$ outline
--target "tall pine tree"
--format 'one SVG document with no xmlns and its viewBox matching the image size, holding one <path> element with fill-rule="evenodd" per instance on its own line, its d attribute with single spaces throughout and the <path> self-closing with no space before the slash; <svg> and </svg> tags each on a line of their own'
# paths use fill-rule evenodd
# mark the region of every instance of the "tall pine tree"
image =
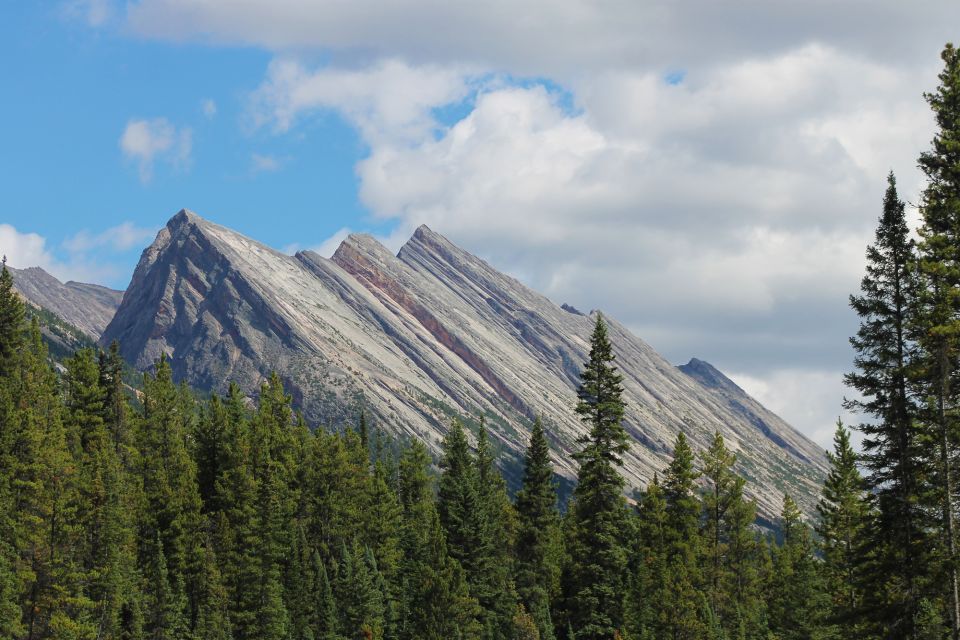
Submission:
<svg viewBox="0 0 960 640">
<path fill-rule="evenodd" d="M 925 437 L 936 454 L 930 457 L 931 482 L 930 503 L 939 514 L 940 570 L 953 640 L 960 638 L 960 587 L 956 511 L 957 494 L 956 461 L 960 447 L 960 421 L 956 418 L 960 391 L 954 381 L 960 366 L 960 51 L 948 43 L 942 53 L 944 67 L 939 76 L 940 83 L 936 90 L 925 96 L 938 123 L 931 149 L 920 156 L 919 163 L 928 180 L 921 199 L 922 225 L 920 229 L 919 263 L 923 286 L 918 318 L 919 340 L 922 351 L 919 370 L 923 396 L 928 407 L 924 413 Z"/>
<path fill-rule="evenodd" d="M 572 507 L 572 540 L 569 594 L 570 622 L 579 640 L 608 640 L 621 631 L 623 624 L 623 603 L 626 568 L 625 530 L 627 510 L 623 492 L 624 483 L 619 473 L 623 455 L 628 449 L 628 436 L 622 424 L 624 410 L 622 380 L 614 365 L 615 358 L 602 315 L 598 315 L 591 339 L 590 355 L 581 376 L 576 412 L 589 428 L 589 434 L 579 439 L 582 449 L 574 455 L 580 466 Z"/>
</svg>

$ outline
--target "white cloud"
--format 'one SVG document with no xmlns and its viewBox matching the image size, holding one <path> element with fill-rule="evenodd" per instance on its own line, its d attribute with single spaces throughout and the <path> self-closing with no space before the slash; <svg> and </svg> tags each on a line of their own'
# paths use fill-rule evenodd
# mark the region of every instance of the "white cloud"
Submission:
<svg viewBox="0 0 960 640">
<path fill-rule="evenodd" d="M 826 450 L 832 449 L 832 441 L 837 419 L 841 419 L 848 428 L 854 427 L 858 420 L 842 408 L 843 399 L 850 396 L 849 392 L 845 393 L 842 384 L 843 371 L 824 371 L 803 369 L 784 368 L 771 371 L 763 378 L 745 374 L 732 374 L 728 376 L 763 405 L 805 433 Z"/>
<path fill-rule="evenodd" d="M 73 20 L 79 20 L 94 28 L 101 27 L 107 23 L 113 16 L 114 13 L 112 4 L 110 0 L 69 0 L 61 5 L 62 14 L 66 17 Z"/>
<path fill-rule="evenodd" d="M 140 227 L 128 221 L 98 233 L 93 233 L 88 230 L 82 230 L 64 241 L 63 245 L 66 250 L 73 254 L 81 254 L 96 250 L 109 250 L 115 252 L 122 252 L 141 247 L 155 236 L 157 229 Z"/>
<path fill-rule="evenodd" d="M 119 141 L 119 145 L 125 157 L 137 162 L 141 182 L 145 184 L 152 180 L 155 161 L 159 159 L 167 162 L 176 169 L 183 169 L 189 165 L 192 148 L 192 130 L 187 127 L 177 128 L 165 118 L 155 118 L 153 119 L 133 119 L 129 120 Z"/>
<path fill-rule="evenodd" d="M 481 3 L 404 0 L 389 3 L 341 2 L 334 0 L 249 0 L 241 5 L 190 0 L 142 0 L 128 8 L 128 26 L 146 37 L 262 46 L 275 51 L 314 49 L 335 54 L 340 59 L 359 60 L 394 57 L 417 63 L 469 63 L 522 75 L 541 75 L 563 80 L 616 68 L 656 67 L 663 71 L 721 64 L 758 54 L 764 56 L 795 49 L 813 41 L 833 42 L 877 60 L 897 63 L 936 55 L 937 47 L 956 35 L 955 25 L 960 23 L 960 6 L 950 0 L 910 3 L 893 0 L 875 0 L 865 12 L 863 3 L 814 0 L 802 4 L 753 0 L 730 3 L 695 0 L 689 2 L 616 0 L 599 3 L 582 0 L 491 0 Z"/>
<path fill-rule="evenodd" d="M 70 254 L 67 260 L 60 260 L 48 246 L 46 238 L 38 234 L 30 232 L 21 232 L 9 224 L 0 224 L 0 254 L 7 255 L 9 266 L 21 269 L 38 266 L 62 281 L 102 282 L 115 281 L 124 271 L 104 258 L 101 251 L 92 257 L 85 252 L 68 250 Z M 121 251 L 126 239 L 119 238 L 124 234 L 120 231 L 116 242 L 92 245 L 88 248 L 103 247 L 115 251 Z M 104 237 L 105 233 L 86 236 L 92 239 Z M 126 226 L 121 224 L 116 230 Z"/>
<path fill-rule="evenodd" d="M 8 263 L 11 267 L 22 268 L 37 266 L 48 268 L 56 263 L 52 255 L 47 249 L 45 238 L 35 233 L 21 233 L 14 227 L 8 224 L 0 224 L 0 253 L 7 257 Z"/>
<path fill-rule="evenodd" d="M 907 3 L 879 0 L 866 13 L 860 4 L 818 0 L 800 5 L 753 0 L 737 3 L 614 0 L 610 3 L 494 0 L 485 4 L 405 0 L 371 9 L 367 4 L 312 0 L 250 1 L 239 7 L 192 0 L 140 0 L 128 12 L 128 27 L 149 38 L 261 45 L 277 54 L 250 105 L 253 123 L 284 135 L 309 118 L 334 112 L 358 129 L 370 152 L 356 167 L 362 201 L 377 219 L 396 222 L 389 247 L 423 222 L 552 296 L 582 308 L 604 308 L 677 362 L 695 354 L 739 375 L 757 395 L 818 438 L 831 429 L 843 392 L 838 375 L 852 358 L 846 340 L 857 324 L 845 301 L 858 285 L 865 249 L 878 216 L 887 170 L 896 170 L 904 199 L 915 201 L 921 182 L 914 160 L 929 141 L 933 125 L 921 93 L 935 85 L 939 48 L 960 22 L 960 3 L 948 2 Z M 318 69 L 305 64 L 312 54 L 327 61 Z M 336 235 L 323 244 L 330 253 L 340 241 Z M 677 72 L 678 84 L 665 81 L 666 73 Z M 818 391 L 803 398 L 804 384 Z"/>
<path fill-rule="evenodd" d="M 281 167 L 281 161 L 277 158 L 273 156 L 255 153 L 251 154 L 251 169 L 253 173 L 270 172 L 278 171 Z"/>
<path fill-rule="evenodd" d="M 429 134 L 436 124 L 430 112 L 434 107 L 459 101 L 467 96 L 468 84 L 460 70 L 434 66 L 416 67 L 394 60 L 381 61 L 367 68 L 355 70 L 324 67 L 317 70 L 308 70 L 298 61 L 282 58 L 271 62 L 264 82 L 250 98 L 255 125 L 271 125 L 279 132 L 287 131 L 299 119 L 310 113 L 324 110 L 338 112 L 360 129 L 366 139 L 373 142 L 384 136 L 394 139 L 415 140 Z"/>
<path fill-rule="evenodd" d="M 341 228 L 317 246 L 311 248 L 312 251 L 326 258 L 330 258 L 345 239 L 350 235 L 351 231 L 349 228 Z"/>
<path fill-rule="evenodd" d="M 208 119 L 212 119 L 217 113 L 217 105 L 215 101 L 210 98 L 206 98 L 201 101 L 201 110 L 204 116 Z"/>
</svg>

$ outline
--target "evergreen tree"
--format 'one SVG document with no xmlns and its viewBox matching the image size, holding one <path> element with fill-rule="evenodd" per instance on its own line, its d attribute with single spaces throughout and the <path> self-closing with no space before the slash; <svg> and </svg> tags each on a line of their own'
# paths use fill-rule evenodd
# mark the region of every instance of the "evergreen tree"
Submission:
<svg viewBox="0 0 960 640">
<path fill-rule="evenodd" d="M 830 607 L 820 578 L 809 529 L 803 521 L 798 507 L 788 494 L 784 499 L 784 505 L 780 520 L 783 544 L 774 551 L 773 571 L 768 589 L 771 633 L 783 640 L 815 640 L 832 637 L 823 621 Z"/>
<path fill-rule="evenodd" d="M 540 640 L 554 640 L 553 625 L 550 614 L 550 599 L 553 583 L 557 578 L 559 570 L 552 561 L 551 547 L 556 544 L 559 532 L 559 518 L 556 508 L 557 498 L 553 480 L 553 470 L 549 454 L 549 445 L 539 416 L 533 424 L 529 445 L 526 452 L 522 485 L 516 496 L 516 507 L 518 518 L 518 530 L 515 566 L 515 580 L 517 592 L 525 615 L 530 617 L 536 627 Z"/>
<path fill-rule="evenodd" d="M 208 542 L 203 549 L 203 561 L 200 575 L 199 588 L 196 595 L 198 602 L 196 606 L 197 613 L 194 629 L 194 637 L 198 640 L 232 640 L 232 634 L 229 614 L 228 597 L 226 590 L 223 584 L 216 557 L 212 545 Z"/>
<path fill-rule="evenodd" d="M 572 623 L 578 639 L 597 640 L 613 638 L 623 626 L 623 590 L 626 566 L 624 531 L 626 520 L 626 507 L 623 495 L 623 480 L 618 470 L 622 463 L 622 456 L 628 449 L 628 438 L 621 422 L 624 413 L 622 378 L 613 363 L 615 359 L 603 317 L 598 315 L 591 339 L 590 357 L 581 375 L 576 412 L 590 429 L 589 434 L 578 441 L 584 447 L 574 455 L 580 466 L 572 507 L 574 520 L 571 555 L 572 559 L 569 609 Z"/>
<path fill-rule="evenodd" d="M 401 541 L 404 556 L 400 578 L 403 600 L 400 604 L 399 619 L 399 637 L 403 640 L 444 640 L 448 638 L 480 638 L 480 627 L 476 620 L 480 612 L 476 600 L 470 597 L 467 583 L 458 562 L 449 556 L 441 524 L 434 504 L 430 479 L 428 473 L 429 457 L 422 443 L 415 442 L 403 451 L 400 462 L 399 495 L 403 511 Z"/>
<path fill-rule="evenodd" d="M 857 457 L 851 445 L 849 432 L 838 419 L 834 440 L 834 452 L 828 453 L 830 471 L 824 483 L 823 494 L 817 508 L 820 520 L 817 529 L 819 535 L 826 577 L 826 584 L 831 600 L 833 621 L 845 631 L 845 638 L 859 634 L 858 618 L 861 614 L 864 600 L 864 568 L 867 563 L 864 536 L 869 520 L 869 509 L 864 490 L 864 484 L 857 466 Z"/>
<path fill-rule="evenodd" d="M 855 371 L 845 376 L 845 383 L 858 391 L 862 399 L 845 401 L 845 406 L 868 417 L 856 427 L 864 436 L 860 458 L 866 473 L 865 486 L 875 497 L 877 514 L 874 523 L 863 530 L 864 544 L 872 549 L 868 595 L 863 611 L 880 633 L 896 633 L 912 638 L 911 626 L 922 594 L 920 579 L 928 562 L 927 521 L 921 498 L 924 469 L 922 448 L 918 432 L 918 409 L 912 393 L 909 375 L 911 365 L 916 359 L 916 345 L 912 337 L 920 331 L 915 318 L 917 288 L 915 249 L 906 220 L 904 204 L 899 198 L 894 177 L 891 172 L 874 243 L 867 250 L 867 266 L 859 296 L 851 296 L 850 303 L 861 319 L 860 329 L 851 340 L 855 353 Z"/>
<path fill-rule="evenodd" d="M 6 256 L 3 256 L 2 263 L 0 267 L 0 377 L 5 377 L 11 374 L 16 363 L 19 349 L 23 347 L 24 321 L 24 306 L 18 295 L 13 288 L 13 278 L 6 266 Z"/>
<path fill-rule="evenodd" d="M 917 320 L 918 338 L 921 348 L 919 378 L 927 409 L 924 413 L 925 438 L 934 454 L 929 457 L 931 477 L 929 502 L 939 514 L 940 561 L 939 566 L 947 609 L 953 640 L 960 638 L 960 588 L 956 512 L 957 491 L 956 462 L 960 448 L 960 423 L 956 418 L 956 407 L 960 398 L 960 390 L 954 384 L 960 358 L 960 168 L 960 52 L 951 44 L 947 44 L 942 53 L 944 67 L 939 76 L 940 83 L 935 92 L 925 95 L 938 123 L 931 149 L 920 156 L 919 165 L 929 180 L 920 201 L 922 218 L 919 269 L 923 285 Z"/>
<path fill-rule="evenodd" d="M 666 595 L 667 531 L 667 514 L 664 493 L 657 473 L 637 499 L 633 558 L 625 608 L 627 623 L 631 636 L 646 640 L 651 640 L 666 636 L 669 618 L 672 612 L 667 611 L 663 605 Z"/>
<path fill-rule="evenodd" d="M 475 462 L 480 508 L 482 513 L 481 550 L 479 561 L 480 573 L 471 586 L 471 592 L 477 599 L 484 613 L 481 620 L 492 632 L 494 637 L 505 637 L 511 633 L 517 604 L 517 596 L 512 578 L 514 545 L 516 530 L 516 514 L 507 494 L 505 481 L 495 465 L 492 449 L 484 421 L 481 417 L 478 433 Z"/>
<path fill-rule="evenodd" d="M 702 620 L 703 607 L 697 592 L 700 577 L 699 519 L 701 506 L 696 494 L 695 483 L 697 473 L 694 467 L 694 455 L 685 435 L 681 431 L 677 436 L 672 460 L 665 473 L 663 488 L 664 492 L 666 520 L 665 538 L 666 546 L 665 593 L 662 605 L 667 613 L 666 630 L 670 637 L 678 639 L 691 639 L 702 637 L 705 632 Z"/>
</svg>

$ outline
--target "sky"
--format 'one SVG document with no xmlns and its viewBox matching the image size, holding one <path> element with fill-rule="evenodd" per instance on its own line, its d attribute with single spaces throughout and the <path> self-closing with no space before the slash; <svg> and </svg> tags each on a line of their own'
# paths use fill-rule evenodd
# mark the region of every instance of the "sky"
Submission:
<svg viewBox="0 0 960 640">
<path fill-rule="evenodd" d="M 609 313 L 676 364 L 695 357 L 710 361 L 765 404 L 826 447 L 842 410 L 852 355 L 847 340 L 858 324 L 846 301 L 858 287 L 890 170 L 913 217 L 923 181 L 915 160 L 929 145 L 935 128 L 922 94 L 935 88 L 943 44 L 960 41 L 960 3 L 950 0 L 811 0 L 802 3 L 761 0 L 491 0 L 487 2 L 287 0 L 57 0 L 40 3 L 5 3 L 0 22 L 0 174 L 3 178 L 0 249 L 15 267 L 41 266 L 58 277 L 125 288 L 141 252 L 168 218 L 184 207 L 284 251 L 312 248 L 328 256 L 349 232 L 370 232 L 394 250 L 422 223 L 555 300 Z"/>
</svg>

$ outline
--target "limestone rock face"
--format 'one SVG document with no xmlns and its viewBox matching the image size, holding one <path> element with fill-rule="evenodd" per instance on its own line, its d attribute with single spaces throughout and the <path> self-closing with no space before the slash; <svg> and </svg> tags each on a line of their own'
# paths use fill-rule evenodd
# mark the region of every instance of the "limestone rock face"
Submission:
<svg viewBox="0 0 960 640">
<path fill-rule="evenodd" d="M 8 267 L 14 280 L 14 287 L 28 301 L 34 305 L 47 309 L 81 330 L 94 340 L 98 340 L 122 301 L 123 292 L 92 284 L 81 283 L 70 281 L 64 284 L 38 266 L 20 270 Z"/>
<path fill-rule="evenodd" d="M 418 437 L 436 451 L 453 415 L 471 421 L 484 416 L 497 445 L 508 458 L 520 459 L 533 417 L 542 416 L 550 436 L 558 472 L 571 479 L 576 473 L 571 455 L 585 429 L 573 412 L 580 367 L 586 359 L 596 312 L 585 314 L 558 305 L 422 226 L 395 256 L 369 235 L 351 235 L 329 260 L 309 251 L 288 256 L 186 211 L 180 211 L 145 250 L 118 311 L 102 337 L 102 344 L 118 338 L 125 358 L 145 370 L 163 353 L 169 358 L 177 377 L 202 388 L 224 392 L 231 380 L 253 396 L 270 371 L 277 370 L 310 423 L 334 427 L 353 420 L 362 404 L 380 427 L 399 437 Z M 717 429 L 737 452 L 741 471 L 764 516 L 778 513 L 784 491 L 792 494 L 811 512 L 826 468 L 824 452 L 755 401 L 711 366 L 696 360 L 678 369 L 612 318 L 607 317 L 618 365 L 624 376 L 627 429 L 634 441 L 622 471 L 630 485 L 641 486 L 666 466 L 676 433 L 685 431 L 696 447 L 704 448 Z"/>
</svg>

